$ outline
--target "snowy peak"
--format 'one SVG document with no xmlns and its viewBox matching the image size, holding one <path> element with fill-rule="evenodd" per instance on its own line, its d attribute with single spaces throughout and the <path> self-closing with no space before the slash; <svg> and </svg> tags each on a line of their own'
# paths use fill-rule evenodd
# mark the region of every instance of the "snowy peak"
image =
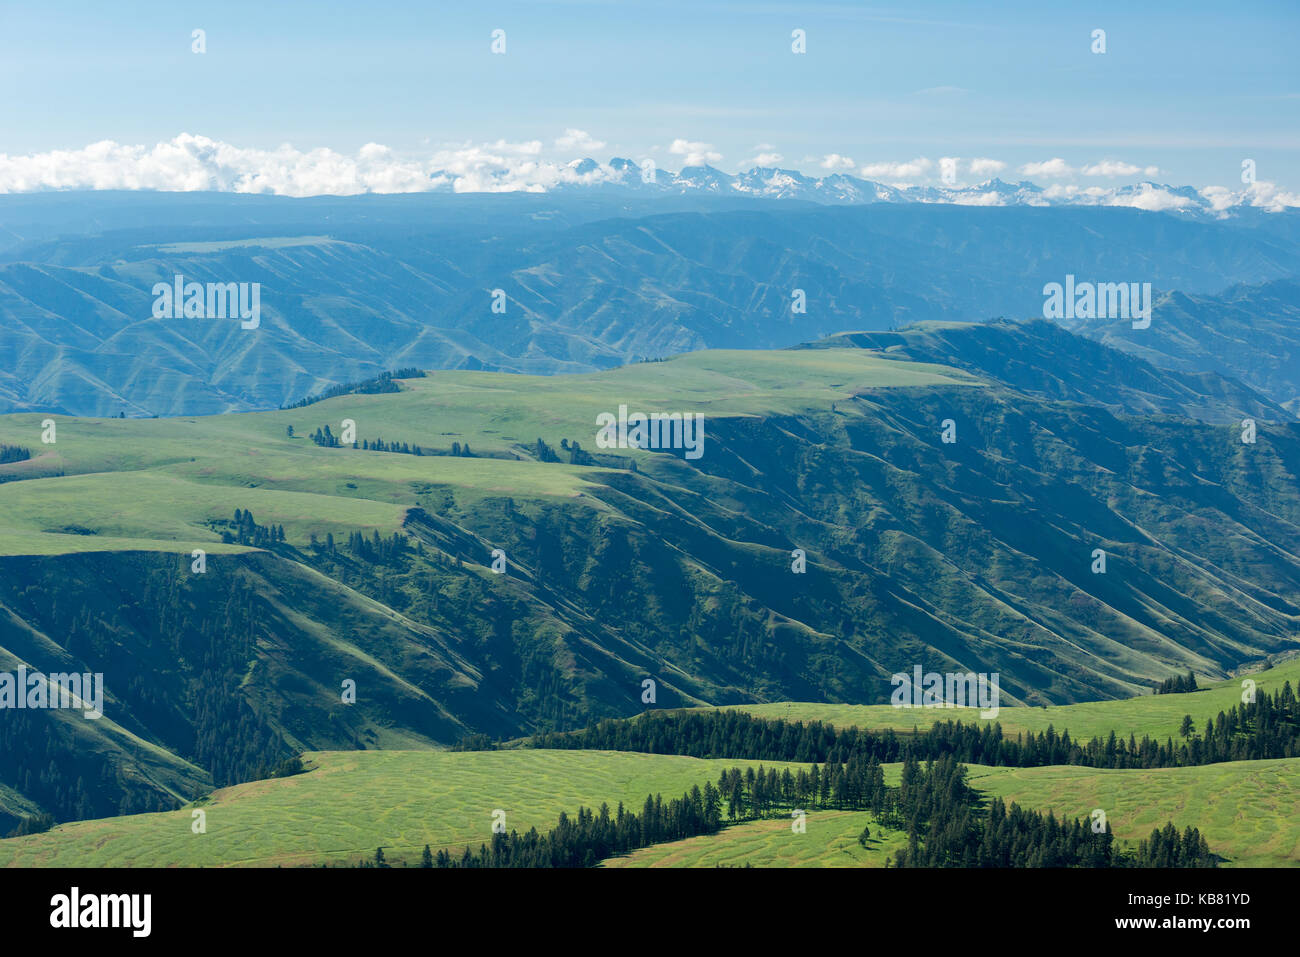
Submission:
<svg viewBox="0 0 1300 957">
<path fill-rule="evenodd" d="M 975 184 L 933 184 L 883 183 L 840 172 L 814 177 L 799 171 L 772 166 L 758 166 L 732 175 L 709 165 L 688 165 L 676 172 L 658 167 L 652 162 L 615 157 L 605 164 L 586 156 L 553 168 L 558 175 L 525 179 L 500 171 L 470 179 L 439 169 L 429 175 L 435 189 L 460 192 L 524 190 L 536 192 L 591 189 L 624 190 L 641 194 L 698 195 L 801 201 L 827 205 L 864 205 L 877 203 L 1025 207 L 1086 206 L 1126 207 L 1193 218 L 1227 218 L 1260 211 L 1275 212 L 1300 207 L 1300 195 L 1288 193 L 1271 183 L 1254 183 L 1237 190 L 1214 186 L 1200 189 L 1146 181 L 1110 186 L 1057 183 L 1043 186 L 1024 179 L 1013 184 L 995 177 Z"/>
<path fill-rule="evenodd" d="M 1270 184 L 1253 184 L 1237 192 L 1218 187 L 1173 186 L 1149 181 L 1115 186 L 1085 186 L 1058 183 L 1044 187 L 1027 180 L 1011 183 L 995 178 L 974 184 L 888 184 L 838 172 L 821 177 L 772 166 L 755 167 L 733 175 L 708 165 L 688 165 L 676 173 L 617 156 L 604 166 L 587 157 L 569 164 L 570 174 L 558 187 L 608 186 L 681 195 L 700 193 L 718 196 L 742 196 L 778 200 L 799 200 L 828 205 L 862 205 L 876 203 L 907 203 L 1000 206 L 1119 206 L 1184 215 L 1222 217 L 1250 207 L 1272 211 L 1300 205 L 1299 198 L 1281 192 Z"/>
</svg>

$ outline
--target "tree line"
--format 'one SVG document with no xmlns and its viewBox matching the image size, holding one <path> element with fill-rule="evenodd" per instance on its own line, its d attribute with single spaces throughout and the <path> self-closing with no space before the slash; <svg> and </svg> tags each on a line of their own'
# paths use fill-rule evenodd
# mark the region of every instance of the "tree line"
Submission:
<svg viewBox="0 0 1300 957">
<path fill-rule="evenodd" d="M 578 441 L 561 438 L 560 448 L 568 454 L 568 464 L 579 465 L 598 465 L 597 461 L 593 455 L 583 449 Z M 539 437 L 534 445 L 527 447 L 530 452 L 535 455 L 539 462 L 548 463 L 560 463 L 562 459 L 555 449 Z"/>
<path fill-rule="evenodd" d="M 337 436 L 333 434 L 328 423 L 323 428 L 319 427 L 310 437 L 312 442 L 319 446 L 331 448 L 336 448 L 341 447 L 341 443 Z"/>
<path fill-rule="evenodd" d="M 259 525 L 250 510 L 236 508 L 232 520 L 225 523 L 226 527 L 222 532 L 222 541 L 227 544 L 237 544 L 258 547 L 268 547 L 285 541 L 285 533 L 282 525 Z"/>
<path fill-rule="evenodd" d="M 1199 690 L 1194 672 L 1190 671 L 1186 674 L 1172 677 L 1154 685 L 1154 694 L 1167 694 L 1195 692 Z"/>
<path fill-rule="evenodd" d="M 420 445 L 403 441 L 385 442 L 381 437 L 373 440 L 362 439 L 361 449 L 366 450 L 423 456 L 424 452 Z"/>
<path fill-rule="evenodd" d="M 426 449 L 418 444 L 405 441 L 386 441 L 381 438 L 363 439 L 359 442 L 354 441 L 348 445 L 354 449 L 414 455 L 418 456 L 431 455 L 450 455 L 454 457 L 475 457 L 468 443 L 453 442 L 448 451 L 440 451 L 433 449 Z M 309 437 L 312 442 L 318 446 L 329 448 L 340 448 L 344 445 L 337 435 L 333 433 L 329 425 L 325 424 L 314 431 Z M 286 431 L 292 436 L 292 425 Z"/>
<path fill-rule="evenodd" d="M 345 383 L 329 387 L 321 392 L 288 405 L 282 406 L 282 409 L 298 409 L 331 398 L 349 394 L 382 394 L 399 392 L 400 388 L 394 380 L 398 379 L 421 378 L 425 376 L 423 370 L 413 367 L 384 372 L 373 378 L 352 383 Z"/>
<path fill-rule="evenodd" d="M 424 865 L 443 868 L 565 868 L 594 867 L 604 859 L 654 844 L 675 841 L 698 835 L 716 833 L 722 826 L 720 794 L 712 784 L 707 783 L 703 789 L 696 785 L 681 797 L 665 802 L 660 794 L 648 795 L 640 814 L 625 808 L 621 801 L 614 812 L 604 803 L 597 812 L 581 806 L 573 819 L 562 811 L 557 825 L 542 835 L 533 827 L 526 834 L 494 832 L 490 844 L 482 844 L 476 853 L 467 845 L 460 856 L 452 856 L 444 849 L 431 858 L 426 845 Z"/>
<path fill-rule="evenodd" d="M 905 761 L 891 819 L 886 819 L 892 826 L 907 829 L 908 847 L 897 852 L 892 862 L 895 867 L 1028 868 L 1215 867 L 1218 863 L 1198 829 L 1190 827 L 1180 834 L 1171 822 L 1156 830 L 1131 853 L 1116 848 L 1109 822 L 1059 821 L 1051 810 L 1045 814 L 994 798 L 981 810 L 974 790 L 965 782 L 967 768 L 949 756 L 922 766 L 912 757 Z"/>
<path fill-rule="evenodd" d="M 0 443 L 0 465 L 31 459 L 31 452 L 29 448 Z"/>
<path fill-rule="evenodd" d="M 349 534 L 346 548 L 355 558 L 371 564 L 398 565 L 407 554 L 424 555 L 423 544 L 417 540 L 413 549 L 408 537 L 396 532 L 387 537 L 381 537 L 378 530 L 373 530 L 369 539 L 362 532 L 353 532 Z M 337 550 L 332 533 L 328 533 L 324 547 L 330 554 L 335 554 Z M 313 538 L 313 546 L 319 545 Z"/>
<path fill-rule="evenodd" d="M 839 730 L 826 723 L 760 718 L 738 710 L 649 712 L 631 719 L 604 719 L 580 731 L 539 733 L 529 740 L 536 748 L 617 750 L 699 757 L 799 762 L 846 761 L 853 755 L 894 763 L 910 756 L 923 760 L 952 756 L 963 763 L 1021 767 L 1073 765 L 1112 769 L 1157 768 L 1300 756 L 1300 705 L 1289 681 L 1276 693 L 1258 692 L 1255 699 L 1222 711 L 1197 734 L 1189 718 L 1184 721 L 1183 741 L 1116 736 L 1115 732 L 1083 742 L 1053 728 L 1007 738 L 999 723 L 936 722 L 929 731 L 899 735 L 891 729 L 878 734 L 853 727 Z"/>
</svg>

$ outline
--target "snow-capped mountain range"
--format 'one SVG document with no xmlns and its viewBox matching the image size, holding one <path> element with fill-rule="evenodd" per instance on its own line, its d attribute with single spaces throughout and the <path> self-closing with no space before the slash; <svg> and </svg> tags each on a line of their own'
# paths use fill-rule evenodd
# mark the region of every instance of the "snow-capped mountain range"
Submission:
<svg viewBox="0 0 1300 957">
<path fill-rule="evenodd" d="M 616 157 L 605 164 L 590 158 L 568 160 L 547 158 L 541 141 L 455 144 L 427 155 L 401 154 L 374 142 L 349 155 L 322 147 L 303 151 L 286 144 L 272 150 L 242 147 L 201 135 L 185 133 L 151 146 L 102 141 L 78 150 L 56 150 L 27 155 L 0 154 L 0 195 L 39 192 L 120 190 L 174 192 L 224 192 L 299 197 L 410 193 L 542 193 L 586 189 L 686 196 L 751 197 L 841 205 L 916 203 L 985 206 L 1121 206 L 1202 218 L 1232 217 L 1248 210 L 1274 212 L 1300 206 L 1300 195 L 1266 181 L 1194 188 L 1152 182 L 1158 167 L 1145 168 L 1146 181 L 1121 185 L 1083 185 L 1063 159 L 1039 164 L 1051 185 L 990 179 L 975 183 L 922 180 L 923 185 L 864 178 L 840 171 L 817 176 L 764 164 L 733 174 L 689 159 L 681 170 L 654 169 L 648 162 Z M 1135 165 L 1100 163 L 1100 167 L 1139 170 Z M 934 164 L 919 161 L 907 165 L 927 171 Z M 864 177 L 874 175 L 870 166 L 856 169 Z M 1077 171 L 1090 176 L 1089 166 Z"/>
<path fill-rule="evenodd" d="M 887 184 L 838 172 L 817 178 L 795 170 L 759 166 L 733 175 L 707 165 L 685 167 L 677 172 L 655 168 L 652 175 L 633 160 L 615 157 L 606 165 L 589 158 L 573 161 L 553 189 L 612 188 L 683 195 L 698 193 L 807 201 L 833 205 L 860 205 L 876 203 L 925 203 L 982 206 L 1120 206 L 1193 215 L 1223 216 L 1248 207 L 1276 211 L 1300 205 L 1300 197 L 1282 192 L 1272 183 L 1253 183 L 1235 191 L 1214 185 L 1199 190 L 1189 186 L 1178 187 L 1148 181 L 1117 186 L 1039 185 L 1027 180 L 1012 184 L 996 178 L 971 185 L 923 185 Z"/>
</svg>

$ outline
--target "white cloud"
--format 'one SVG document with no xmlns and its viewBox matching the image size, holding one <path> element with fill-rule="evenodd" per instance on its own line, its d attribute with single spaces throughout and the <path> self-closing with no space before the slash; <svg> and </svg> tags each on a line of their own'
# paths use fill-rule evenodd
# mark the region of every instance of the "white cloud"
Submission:
<svg viewBox="0 0 1300 957">
<path fill-rule="evenodd" d="M 1078 205 L 1131 207 L 1151 211 L 1161 211 L 1191 207 L 1196 205 L 1192 199 L 1142 183 L 1137 189 L 1126 187 L 1122 188 L 1094 186 L 1084 187 L 1073 185 L 1055 184 L 1045 189 L 1042 194 L 1045 199 Z"/>
<path fill-rule="evenodd" d="M 1020 168 L 1021 174 L 1031 177 L 1058 178 L 1065 178 L 1073 175 L 1075 171 L 1062 159 L 1058 157 L 1045 161 L 1027 163 Z"/>
<path fill-rule="evenodd" d="M 1300 194 L 1284 191 L 1274 182 L 1258 181 L 1243 189 L 1235 191 L 1222 186 L 1209 186 L 1200 190 L 1201 195 L 1206 198 L 1215 212 L 1222 212 L 1237 205 L 1246 205 L 1274 212 L 1289 208 L 1300 207 Z"/>
<path fill-rule="evenodd" d="M 1127 206 L 1150 211 L 1163 211 L 1194 206 L 1194 201 L 1185 196 L 1179 196 L 1162 189 L 1154 188 L 1149 184 L 1143 184 L 1137 192 L 1112 196 L 1106 205 L 1117 206 Z"/>
<path fill-rule="evenodd" d="M 835 153 L 825 155 L 820 164 L 823 169 L 831 170 L 852 169 L 856 165 L 851 158 Z"/>
<path fill-rule="evenodd" d="M 1122 161 L 1104 160 L 1103 161 L 1083 167 L 1081 171 L 1083 175 L 1112 178 L 1133 176 L 1140 173 L 1152 178 L 1160 173 L 1159 168 L 1155 166 L 1148 166 L 1144 167 Z"/>
<path fill-rule="evenodd" d="M 860 175 L 866 178 L 872 179 L 909 180 L 924 176 L 935 165 L 929 158 L 919 157 L 910 161 L 902 162 L 880 162 L 864 165 L 860 171 Z"/>
<path fill-rule="evenodd" d="M 999 206 L 1004 204 L 1003 196 L 994 191 L 976 194 L 968 193 L 959 194 L 953 198 L 952 202 L 957 205 L 980 206 Z"/>
<path fill-rule="evenodd" d="M 983 177 L 994 176 L 1006 168 L 1006 163 L 995 159 L 987 158 L 974 158 L 969 161 L 969 170 L 971 175 L 975 177 Z"/>
<path fill-rule="evenodd" d="M 774 166 L 783 161 L 784 157 L 779 152 L 768 152 L 766 153 L 761 153 L 752 159 L 748 165 L 762 167 Z"/>
<path fill-rule="evenodd" d="M 711 144 L 678 138 L 673 141 L 669 148 L 670 153 L 685 156 L 684 163 L 687 166 L 695 166 L 718 163 L 723 159 L 722 154 L 716 152 Z"/>
<path fill-rule="evenodd" d="M 1223 186 L 1210 186 L 1199 190 L 1200 194 L 1210 203 L 1211 208 L 1218 213 L 1236 204 L 1239 195 Z"/>
<path fill-rule="evenodd" d="M 1086 190 L 1076 185 L 1054 184 L 1045 188 L 1041 194 L 1046 200 L 1072 202 L 1082 196 L 1086 197 L 1089 191 L 1094 191 L 1098 194 L 1102 194 L 1106 191 L 1100 187 L 1092 187 Z"/>
<path fill-rule="evenodd" d="M 288 144 L 269 150 L 243 148 L 190 133 L 150 147 L 102 141 L 78 150 L 61 150 L 23 156 L 0 155 L 0 193 L 46 190 L 103 189 L 185 191 L 208 190 L 297 196 L 413 192 L 447 189 L 458 191 L 540 191 L 565 182 L 590 182 L 613 174 L 606 166 L 583 176 L 567 166 L 540 161 L 541 141 L 462 144 L 444 147 L 425 157 L 401 157 L 382 144 L 367 143 L 352 156 L 325 148 L 299 150 Z"/>
<path fill-rule="evenodd" d="M 371 142 L 351 157 L 323 147 L 303 152 L 286 144 L 272 150 L 245 149 L 200 136 L 184 134 L 150 147 L 124 145 L 109 141 L 96 142 L 80 150 L 64 150 L 14 157 L 0 154 L 0 193 L 53 189 L 137 189 L 182 191 L 205 190 L 293 195 L 349 194 L 367 192 L 395 192 L 428 189 L 428 171 L 417 162 L 395 158 L 385 147 Z"/>
<path fill-rule="evenodd" d="M 562 136 L 555 139 L 554 144 L 557 149 L 587 153 L 595 152 L 604 148 L 606 143 L 593 138 L 584 130 L 568 128 Z"/>
<path fill-rule="evenodd" d="M 582 177 L 569 167 L 538 160 L 543 145 L 537 140 L 516 143 L 500 140 L 487 144 L 467 143 L 441 149 L 433 153 L 428 162 L 430 169 L 445 177 L 445 182 L 456 192 L 542 192 L 551 187 L 567 182 L 589 181 L 591 177 Z"/>
</svg>

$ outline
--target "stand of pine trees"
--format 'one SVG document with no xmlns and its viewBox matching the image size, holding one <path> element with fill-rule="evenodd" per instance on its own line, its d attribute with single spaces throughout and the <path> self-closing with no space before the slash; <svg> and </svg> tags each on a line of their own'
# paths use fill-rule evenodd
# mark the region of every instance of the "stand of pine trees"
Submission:
<svg viewBox="0 0 1300 957">
<path fill-rule="evenodd" d="M 405 441 L 387 441 L 380 438 L 364 439 L 359 442 L 352 442 L 349 447 L 362 450 L 414 455 L 418 456 L 431 455 L 450 455 L 456 457 L 475 457 L 467 442 L 463 447 L 459 442 L 453 442 L 449 451 L 440 452 L 432 449 L 426 449 L 418 444 Z M 329 448 L 340 448 L 344 447 L 340 439 L 331 430 L 327 423 L 310 435 L 311 442 L 319 446 Z"/>
<path fill-rule="evenodd" d="M 580 465 L 596 465 L 597 461 L 591 454 L 582 449 L 579 442 L 575 440 L 561 439 L 561 448 L 569 453 L 569 464 Z"/>
<path fill-rule="evenodd" d="M 1046 815 L 995 799 L 982 811 L 965 780 L 966 768 L 949 756 L 921 767 L 913 758 L 905 762 L 896 798 L 881 819 L 890 826 L 907 828 L 908 848 L 897 853 L 892 863 L 895 867 L 1036 868 L 1074 868 L 1147 867 L 1181 868 L 1216 867 L 1217 861 L 1197 829 L 1189 827 L 1181 836 L 1171 822 L 1153 832 L 1150 839 L 1142 841 L 1134 855 L 1116 851 L 1108 822 L 1099 832 L 1080 820 L 1058 822 L 1050 809 Z"/>
<path fill-rule="evenodd" d="M 558 463 L 560 460 L 553 448 L 546 443 L 540 436 L 536 441 L 536 443 L 532 450 L 539 462 L 548 463 Z"/>
<path fill-rule="evenodd" d="M 398 564 L 404 556 L 417 550 L 411 547 L 408 537 L 395 532 L 389 538 L 382 538 L 376 529 L 368 540 L 361 532 L 350 533 L 346 548 L 352 555 L 368 563 L 390 565 Z M 326 548 L 332 552 L 334 548 L 332 533 L 327 540 Z"/>
<path fill-rule="evenodd" d="M 413 367 L 384 372 L 374 378 L 330 387 L 317 394 L 282 407 L 282 409 L 292 409 L 301 408 L 334 397 L 350 394 L 378 394 L 395 393 L 401 391 L 394 379 L 422 378 L 426 375 L 422 370 Z"/>
<path fill-rule="evenodd" d="M 1181 835 L 1170 821 L 1161 829 L 1153 830 L 1151 837 L 1140 843 L 1133 865 L 1137 867 L 1164 868 L 1213 867 L 1217 866 L 1216 860 L 1210 852 L 1205 839 L 1196 828 L 1188 827 Z"/>
<path fill-rule="evenodd" d="M 664 802 L 661 795 L 648 796 L 640 814 L 625 809 L 621 801 L 615 813 L 604 803 L 598 811 L 580 807 L 575 819 L 562 812 L 557 825 L 542 836 L 534 827 L 522 836 L 515 832 L 494 834 L 490 844 L 482 844 L 476 854 L 467 845 L 462 855 L 455 857 L 440 849 L 432 866 L 443 868 L 564 868 L 593 867 L 608 857 L 627 853 L 638 848 L 717 832 L 721 827 L 721 796 L 711 783 L 702 790 L 696 786 L 679 798 Z"/>
<path fill-rule="evenodd" d="M 1190 693 L 1199 690 L 1194 673 L 1190 671 L 1184 676 L 1174 676 L 1154 686 L 1154 694 Z"/>
<path fill-rule="evenodd" d="M 1206 723 L 1203 731 L 1180 742 L 1117 737 L 1113 732 L 1105 739 L 1094 737 L 1086 743 L 1073 740 L 1068 731 L 1058 734 L 1053 728 L 1008 739 L 999 725 L 936 722 L 929 731 L 901 735 L 889 730 L 879 734 L 852 728 L 840 730 L 823 723 L 758 718 L 740 711 L 650 712 L 631 719 L 604 719 L 580 732 L 535 734 L 530 745 L 537 748 L 619 750 L 698 757 L 800 762 L 847 761 L 854 755 L 892 763 L 912 757 L 922 760 L 951 756 L 964 763 L 1024 767 L 1068 764 L 1110 769 L 1191 766 L 1232 761 L 1300 757 L 1300 703 L 1288 681 L 1278 693 L 1259 692 L 1253 702 L 1239 704 Z"/>
<path fill-rule="evenodd" d="M 32 456 L 29 448 L 9 445 L 0 443 L 0 464 L 7 464 L 20 461 L 29 460 Z"/>
<path fill-rule="evenodd" d="M 423 456 L 424 452 L 418 444 L 404 442 L 385 442 L 381 437 L 373 440 L 362 440 L 360 448 L 364 450 L 385 452 Z"/>
<path fill-rule="evenodd" d="M 250 511 L 237 508 L 232 521 L 228 522 L 222 533 L 222 542 L 266 548 L 285 541 L 285 534 L 282 526 L 272 525 L 266 526 L 258 525 Z"/>
<path fill-rule="evenodd" d="M 745 769 L 733 768 L 719 776 L 718 789 L 724 800 L 728 818 L 733 821 L 770 817 L 775 813 L 800 809 L 830 808 L 840 810 L 870 810 L 879 814 L 885 809 L 890 794 L 884 783 L 883 769 L 878 761 L 855 756 L 845 763 L 827 762 L 793 774 L 787 769 L 777 772 L 775 768 Z"/>
<path fill-rule="evenodd" d="M 324 447 L 337 448 L 341 447 L 341 443 L 337 436 L 333 435 L 327 423 L 323 428 L 319 428 L 311 435 L 311 439 L 316 445 Z"/>
</svg>

